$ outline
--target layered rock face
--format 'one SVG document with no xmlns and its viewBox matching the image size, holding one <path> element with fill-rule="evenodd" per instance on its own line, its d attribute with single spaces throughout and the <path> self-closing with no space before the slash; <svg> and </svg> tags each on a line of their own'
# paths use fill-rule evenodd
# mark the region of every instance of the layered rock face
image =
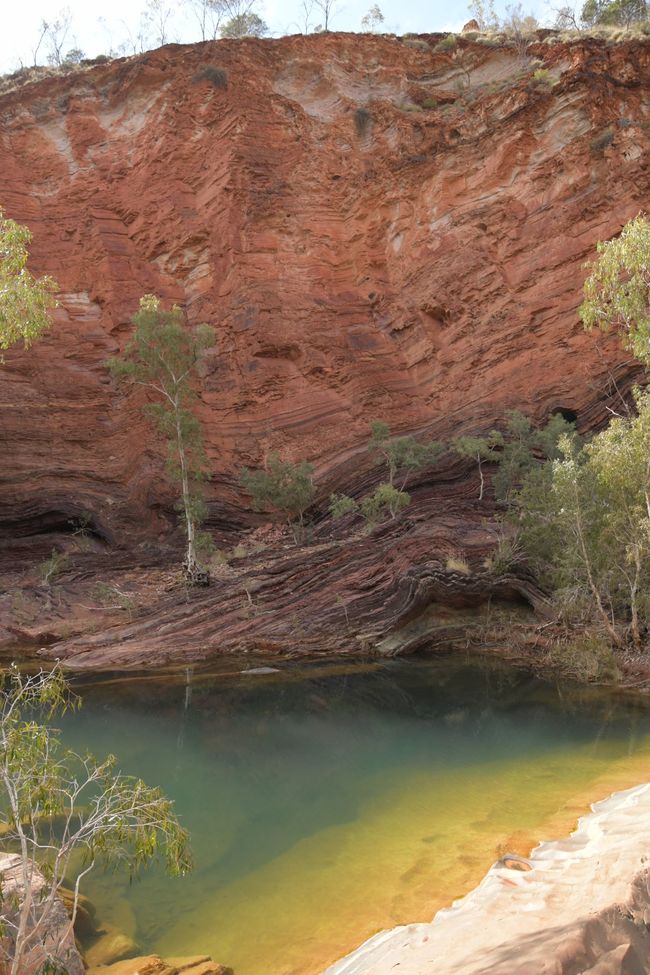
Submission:
<svg viewBox="0 0 650 975">
<path fill-rule="evenodd" d="M 210 322 L 217 334 L 196 387 L 210 463 L 209 524 L 219 538 L 256 522 L 236 479 L 242 466 L 261 466 L 270 449 L 315 464 L 321 513 L 331 490 L 358 494 L 379 480 L 366 452 L 369 420 L 384 419 L 393 429 L 440 439 L 501 424 L 508 409 L 521 409 L 540 422 L 557 409 L 587 430 L 605 421 L 608 406 L 629 390 L 636 369 L 615 338 L 584 334 L 578 318 L 585 259 L 648 203 L 649 45 L 640 41 L 549 43 L 542 33 L 526 53 L 463 38 L 452 51 L 436 51 L 437 36 L 416 39 L 342 34 L 176 46 L 0 90 L 0 205 L 33 230 L 32 270 L 56 276 L 62 290 L 52 332 L 26 352 L 11 349 L 0 372 L 1 429 L 0 526 L 6 567 L 32 565 L 84 519 L 109 552 L 104 568 L 156 559 L 173 534 L 175 493 L 164 476 L 165 449 L 142 416 L 143 394 L 116 389 L 104 362 L 126 344 L 139 297 L 150 291 L 184 306 L 189 323 Z M 238 580 L 227 580 L 189 609 L 173 597 L 120 636 L 121 657 L 133 662 L 166 642 L 163 657 L 228 648 L 371 647 L 391 629 L 417 619 L 432 600 L 467 605 L 487 591 L 472 579 L 440 575 L 446 556 L 463 553 L 475 567 L 495 540 L 486 527 L 490 503 L 477 504 L 476 472 L 449 455 L 414 484 L 407 518 L 368 538 L 332 544 L 327 525 L 316 530 L 317 548 L 266 558 L 251 568 L 264 610 L 257 613 Z M 508 598 L 522 590 L 521 581 L 505 580 L 490 592 Z M 116 646 L 113 631 L 93 648 Z M 547 73 L 536 82 L 534 57 Z"/>
<path fill-rule="evenodd" d="M 508 408 L 519 408 L 539 419 L 562 407 L 588 426 L 605 416 L 599 404 L 611 375 L 623 381 L 630 370 L 616 344 L 584 335 L 577 319 L 584 260 L 648 202 L 648 44 L 584 40 L 567 45 L 536 43 L 527 52 L 542 61 L 552 83 L 534 84 L 515 49 L 462 41 L 456 52 L 435 52 L 435 38 L 407 41 L 386 37 L 335 34 L 261 41 L 251 39 L 178 46 L 34 82 L 0 95 L 0 202 L 9 216 L 28 224 L 34 233 L 32 270 L 54 274 L 62 291 L 52 333 L 26 353 L 12 350 L 0 373 L 3 450 L 0 520 L 4 534 L 53 530 L 81 512 L 90 513 L 99 532 L 126 545 L 137 527 L 155 533 L 169 525 L 173 495 L 163 478 L 164 451 L 141 416 L 142 396 L 117 391 L 105 370 L 104 360 L 125 344 L 139 296 L 152 291 L 185 307 L 190 322 L 209 321 L 218 335 L 200 382 L 200 404 L 213 478 L 209 488 L 213 524 L 229 518 L 242 502 L 234 480 L 242 465 L 259 466 L 270 448 L 314 462 L 325 494 L 364 467 L 368 420 L 382 417 L 397 431 L 427 430 L 439 437 L 494 425 Z"/>
</svg>

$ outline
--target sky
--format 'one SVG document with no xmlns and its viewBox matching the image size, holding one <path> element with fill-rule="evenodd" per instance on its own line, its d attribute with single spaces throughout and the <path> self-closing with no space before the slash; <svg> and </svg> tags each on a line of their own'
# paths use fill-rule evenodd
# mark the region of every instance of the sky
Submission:
<svg viewBox="0 0 650 975">
<path fill-rule="evenodd" d="M 65 48 L 80 47 L 89 58 L 116 50 L 121 43 L 137 36 L 141 14 L 148 0 L 111 0 L 108 5 L 101 0 L 0 0 L 0 73 L 6 73 L 34 62 L 33 51 L 39 36 L 39 26 L 42 20 L 55 20 L 63 6 L 70 8 L 71 24 Z M 397 33 L 459 30 L 470 17 L 466 0 L 378 0 L 385 19 L 382 30 Z M 295 33 L 301 29 L 301 0 L 259 0 L 259 12 L 269 26 L 272 36 Z M 163 0 L 176 10 L 170 25 L 171 39 L 182 42 L 200 41 L 200 34 L 188 0 Z M 329 26 L 334 30 L 359 30 L 363 16 L 376 0 L 338 0 Z M 547 15 L 543 0 L 533 0 L 523 4 L 526 12 L 533 10 L 541 21 Z M 506 0 L 497 0 L 496 6 L 503 11 Z M 40 50 L 39 63 L 45 63 L 44 51 Z"/>
</svg>

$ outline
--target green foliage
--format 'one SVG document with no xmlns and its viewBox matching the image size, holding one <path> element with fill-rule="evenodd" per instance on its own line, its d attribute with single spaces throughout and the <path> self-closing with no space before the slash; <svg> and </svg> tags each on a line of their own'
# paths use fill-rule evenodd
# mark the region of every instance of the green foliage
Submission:
<svg viewBox="0 0 650 975">
<path fill-rule="evenodd" d="M 444 444 L 435 441 L 421 445 L 413 436 L 391 437 L 388 425 L 383 421 L 374 421 L 370 423 L 371 435 L 368 448 L 378 464 L 386 463 L 389 477 L 389 485 L 392 486 L 398 474 L 402 476 L 401 489 L 405 487 L 408 479 L 413 473 L 430 465 L 444 452 Z"/>
<path fill-rule="evenodd" d="M 222 38 L 262 37 L 268 34 L 268 26 L 258 15 L 252 12 L 236 14 L 222 26 L 220 31 Z"/>
<path fill-rule="evenodd" d="M 124 611 L 131 615 L 135 608 L 135 599 L 133 594 L 124 592 L 117 586 L 108 584 L 100 581 L 95 586 L 94 592 L 97 602 L 102 606 L 106 608 L 117 609 Z"/>
<path fill-rule="evenodd" d="M 496 497 L 507 501 L 513 490 L 517 488 L 528 474 L 538 466 L 537 455 L 541 454 L 545 458 L 553 460 L 560 455 L 559 442 L 564 435 L 572 436 L 575 427 L 560 414 L 555 414 L 541 429 L 534 429 L 529 418 L 518 411 L 511 411 L 508 416 L 503 446 L 499 456 L 499 467 L 492 481 Z"/>
<path fill-rule="evenodd" d="M 503 437 L 498 431 L 493 430 L 484 439 L 476 436 L 466 435 L 456 438 L 449 446 L 461 456 L 477 461 L 480 480 L 479 500 L 482 500 L 484 492 L 484 479 L 482 465 L 483 461 L 499 462 L 500 456 L 499 451 L 503 446 Z"/>
<path fill-rule="evenodd" d="M 566 434 L 572 435 L 575 427 L 560 414 L 554 414 L 542 428 L 535 429 L 528 417 L 518 411 L 509 411 L 505 431 L 492 430 L 484 437 L 465 435 L 457 438 L 450 443 L 450 447 L 459 455 L 477 461 L 480 478 L 479 500 L 483 497 L 484 489 L 483 462 L 499 465 L 492 481 L 495 495 L 499 500 L 508 500 L 512 492 L 539 463 L 539 458 L 552 459 L 559 456 L 558 445 L 560 438 Z"/>
<path fill-rule="evenodd" d="M 73 47 L 66 53 L 61 62 L 61 67 L 69 67 L 80 64 L 84 60 L 86 56 L 84 51 L 77 47 Z"/>
<path fill-rule="evenodd" d="M 145 405 L 145 411 L 168 444 L 167 472 L 171 480 L 181 485 L 179 508 L 184 516 L 187 539 L 186 570 L 192 581 L 205 582 L 207 578 L 198 561 L 196 543 L 196 530 L 206 514 L 199 487 L 205 476 L 206 462 L 200 423 L 192 411 L 195 397 L 190 380 L 205 352 L 214 342 L 214 330 L 205 324 L 191 330 L 185 327 L 181 309 L 175 305 L 170 311 L 163 310 L 158 297 L 147 295 L 141 299 L 139 309 L 132 319 L 136 330 L 121 356 L 109 360 L 108 366 L 114 376 L 120 380 L 142 386 L 156 395 L 156 401 Z"/>
<path fill-rule="evenodd" d="M 348 514 L 355 513 L 359 510 L 359 505 L 354 499 L 346 495 L 338 494 L 332 494 L 330 497 L 329 509 L 331 515 L 334 520 L 338 520 Z"/>
<path fill-rule="evenodd" d="M 588 26 L 604 25 L 611 26 L 630 26 L 636 23 L 642 23 L 648 19 L 648 9 L 646 0 L 586 0 L 582 8 L 581 17 L 582 22 Z"/>
<path fill-rule="evenodd" d="M 590 267 L 590 273 L 584 284 L 584 300 L 580 308 L 580 315 L 585 328 L 600 327 L 604 332 L 616 327 L 623 332 L 626 347 L 646 365 L 650 365 L 650 222 L 644 215 L 639 215 L 625 226 L 617 238 L 597 244 L 598 258 Z"/>
<path fill-rule="evenodd" d="M 552 78 L 548 69 L 538 68 L 533 72 L 532 79 L 533 83 L 537 85 L 552 85 Z"/>
<path fill-rule="evenodd" d="M 362 500 L 360 508 L 362 515 L 370 526 L 378 524 L 389 516 L 393 519 L 405 508 L 410 504 L 410 496 L 406 492 L 399 490 L 390 484 L 381 483 L 372 494 L 367 496 Z"/>
<path fill-rule="evenodd" d="M 510 572 L 521 556 L 521 549 L 516 539 L 506 537 L 500 539 L 497 545 L 485 562 L 485 567 L 492 573 L 497 576 L 501 576 Z"/>
<path fill-rule="evenodd" d="M 554 642 L 545 657 L 545 665 L 563 677 L 575 680 L 582 683 L 617 680 L 618 670 L 612 651 L 611 646 L 601 633 L 588 629 L 583 632 Z"/>
<path fill-rule="evenodd" d="M 446 560 L 446 571 L 456 573 L 461 575 L 468 576 L 472 573 L 469 565 L 466 560 L 456 557 L 451 557 Z"/>
<path fill-rule="evenodd" d="M 31 240 L 31 234 L 28 228 L 6 218 L 0 208 L 0 363 L 2 359 L 1 352 L 21 340 L 28 346 L 49 327 L 51 310 L 56 306 L 54 295 L 58 286 L 49 276 L 37 279 L 27 270 L 28 246 Z"/>
<path fill-rule="evenodd" d="M 561 457 L 539 468 L 528 478 L 516 498 L 521 528 L 521 539 L 533 566 L 554 592 L 561 615 L 571 623 L 596 621 L 614 646 L 630 641 L 639 647 L 643 638 L 643 622 L 650 613 L 650 411 L 650 393 L 636 391 L 637 416 L 615 418 L 606 428 L 581 449 L 573 438 L 563 437 L 560 442 Z"/>
<path fill-rule="evenodd" d="M 498 451 L 503 448 L 504 440 L 503 435 L 499 431 L 493 430 L 485 438 L 469 435 L 461 436 L 452 441 L 450 445 L 453 450 L 460 455 L 469 458 L 480 458 L 486 460 L 493 461 L 498 460 L 499 455 Z"/>
<path fill-rule="evenodd" d="M 365 31 L 374 32 L 378 30 L 384 22 L 385 18 L 378 4 L 374 4 L 362 18 L 361 23 L 362 29 Z"/>
<path fill-rule="evenodd" d="M 5 848 L 20 853 L 19 884 L 11 903 L 3 905 L 4 938 L 0 944 L 0 955 L 10 975 L 18 975 L 32 951 L 38 947 L 45 953 L 44 968 L 59 964 L 61 944 L 57 944 L 56 895 L 66 879 L 73 881 L 72 924 L 78 907 L 80 884 L 97 863 L 126 869 L 131 879 L 154 860 L 161 859 L 170 873 L 181 876 L 191 868 L 187 834 L 175 816 L 172 803 L 156 789 L 133 777 L 120 774 L 113 755 L 101 762 L 89 753 L 80 755 L 62 746 L 60 732 L 51 726 L 52 719 L 78 704 L 59 670 L 23 676 L 13 665 L 2 677 L 0 692 L 0 817 Z M 37 869 L 45 879 L 45 888 L 37 896 L 30 879 Z"/>
<path fill-rule="evenodd" d="M 354 122 L 356 133 L 360 138 L 364 137 L 368 134 L 372 121 L 372 117 L 370 113 L 366 108 L 360 107 L 355 110 L 354 115 Z"/>
<path fill-rule="evenodd" d="M 251 497 L 256 511 L 269 507 L 285 515 L 287 521 L 293 528 L 297 539 L 302 533 L 304 514 L 316 495 L 313 480 L 313 466 L 305 461 L 295 464 L 281 459 L 277 451 L 273 451 L 269 456 L 266 470 L 251 471 L 245 468 L 240 477 L 242 485 Z"/>
<path fill-rule="evenodd" d="M 226 89 L 228 84 L 228 76 L 225 70 L 214 65 L 206 65 L 195 73 L 192 79 L 194 83 L 199 83 L 202 81 L 208 81 L 215 89 Z"/>
<path fill-rule="evenodd" d="M 590 144 L 591 150 L 595 153 L 601 152 L 610 145 L 612 144 L 615 136 L 614 127 L 608 126 L 597 136 L 591 140 Z"/>
<path fill-rule="evenodd" d="M 60 552 L 53 548 L 50 557 L 43 562 L 39 568 L 39 574 L 44 585 L 50 585 L 65 568 L 69 561 L 69 557 L 65 552 Z"/>
<path fill-rule="evenodd" d="M 458 42 L 456 35 L 452 33 L 450 33 L 440 40 L 434 47 L 434 51 L 443 53 L 452 51 L 456 49 Z"/>
</svg>

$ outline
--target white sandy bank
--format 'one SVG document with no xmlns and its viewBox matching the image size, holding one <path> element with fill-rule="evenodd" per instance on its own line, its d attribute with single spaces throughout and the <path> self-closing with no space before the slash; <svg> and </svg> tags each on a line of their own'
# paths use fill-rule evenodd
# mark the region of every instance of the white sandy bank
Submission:
<svg viewBox="0 0 650 975">
<path fill-rule="evenodd" d="M 650 935 L 645 923 L 650 923 L 650 870 L 645 869 L 646 852 L 650 852 L 650 783 L 620 792 L 594 805 L 591 812 L 580 819 L 576 830 L 568 839 L 542 843 L 532 852 L 528 872 L 495 863 L 477 888 L 447 909 L 439 911 L 430 923 L 406 925 L 379 933 L 329 969 L 323 975 L 535 975 L 644 975 L 650 971 Z"/>
</svg>

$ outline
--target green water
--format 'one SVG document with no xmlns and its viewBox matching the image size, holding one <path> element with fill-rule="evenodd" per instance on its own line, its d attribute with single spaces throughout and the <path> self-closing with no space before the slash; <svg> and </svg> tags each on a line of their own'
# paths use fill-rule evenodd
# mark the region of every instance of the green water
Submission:
<svg viewBox="0 0 650 975">
<path fill-rule="evenodd" d="M 114 875 L 97 874 L 86 889 L 104 919 L 135 937 L 141 951 L 173 956 L 207 952 L 240 975 L 306 975 L 316 973 L 377 930 L 398 923 L 429 919 L 437 909 L 473 887 L 496 856 L 507 850 L 526 853 L 539 838 L 566 833 L 589 802 L 650 777 L 650 711 L 612 691 L 560 689 L 499 665 L 446 658 L 344 667 L 340 665 L 283 666 L 280 674 L 257 676 L 237 673 L 246 665 L 228 661 L 218 674 L 194 671 L 188 686 L 185 672 L 159 680 L 133 678 L 80 685 L 85 707 L 65 722 L 65 737 L 72 746 L 116 754 L 124 771 L 137 773 L 172 796 L 191 835 L 197 867 L 190 877 L 172 880 L 154 871 L 132 886 Z"/>
</svg>

